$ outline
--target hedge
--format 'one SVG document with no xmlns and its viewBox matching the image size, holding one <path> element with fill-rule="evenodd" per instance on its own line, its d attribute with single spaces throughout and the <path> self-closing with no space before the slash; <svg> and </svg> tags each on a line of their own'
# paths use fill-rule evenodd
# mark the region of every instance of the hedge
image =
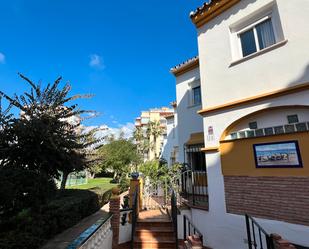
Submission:
<svg viewBox="0 0 309 249">
<path fill-rule="evenodd" d="M 74 225 L 84 218 L 94 213 L 109 200 L 111 194 L 111 190 L 105 191 L 99 188 L 94 188 L 89 190 L 78 190 L 72 189 L 60 191 L 55 198 L 44 205 L 40 206 L 39 210 L 34 212 L 32 209 L 24 210 L 17 215 L 13 217 L 8 221 L 0 223 L 0 249 L 34 249 L 38 248 L 47 240 L 57 234 Z"/>
</svg>

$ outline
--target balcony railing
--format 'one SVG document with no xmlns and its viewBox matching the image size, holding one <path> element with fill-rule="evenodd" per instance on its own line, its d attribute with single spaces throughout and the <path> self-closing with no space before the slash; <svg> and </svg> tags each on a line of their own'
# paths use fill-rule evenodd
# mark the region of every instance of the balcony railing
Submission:
<svg viewBox="0 0 309 249">
<path fill-rule="evenodd" d="M 180 190 L 180 194 L 182 198 L 182 202 L 190 206 L 200 207 L 206 209 L 208 209 L 208 203 L 207 174 L 205 171 L 201 171 L 185 170 L 181 175 Z"/>
</svg>

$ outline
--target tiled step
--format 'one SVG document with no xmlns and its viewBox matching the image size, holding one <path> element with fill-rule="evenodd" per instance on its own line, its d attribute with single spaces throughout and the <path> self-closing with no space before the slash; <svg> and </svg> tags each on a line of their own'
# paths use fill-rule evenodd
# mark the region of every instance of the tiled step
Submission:
<svg viewBox="0 0 309 249">
<path fill-rule="evenodd" d="M 172 227 L 172 222 L 168 220 L 157 221 L 156 219 L 145 219 L 143 220 L 138 220 L 137 225 L 138 228 L 142 228 L 159 227 Z"/>
<path fill-rule="evenodd" d="M 157 238 L 151 237 L 135 237 L 134 242 L 134 248 L 137 249 L 154 249 L 158 248 L 163 249 L 175 248 L 175 239 L 168 237 L 155 237 Z"/>
<path fill-rule="evenodd" d="M 174 232 L 172 227 L 151 227 L 145 228 L 137 227 L 136 230 L 136 236 L 139 237 L 145 237 L 149 236 L 152 237 L 174 237 Z"/>
</svg>

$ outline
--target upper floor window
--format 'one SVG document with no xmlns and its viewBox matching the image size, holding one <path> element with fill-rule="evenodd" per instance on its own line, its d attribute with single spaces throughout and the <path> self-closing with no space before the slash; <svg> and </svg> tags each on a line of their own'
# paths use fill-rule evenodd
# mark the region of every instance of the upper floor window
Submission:
<svg viewBox="0 0 309 249">
<path fill-rule="evenodd" d="M 251 12 L 246 15 L 239 18 L 236 16 L 229 26 L 230 30 L 231 52 L 232 60 L 231 65 L 235 65 L 242 62 L 264 53 L 280 47 L 286 44 L 287 40 L 285 38 L 281 24 L 279 10 L 275 0 L 273 0 L 263 6 L 259 6 L 253 7 Z"/>
<path fill-rule="evenodd" d="M 192 102 L 194 102 L 191 104 L 196 105 L 200 105 L 201 103 L 201 87 L 199 86 L 192 88 L 193 97 L 192 101 L 193 100 Z"/>
<path fill-rule="evenodd" d="M 141 119 L 141 123 L 144 124 L 148 124 L 150 119 L 147 117 L 142 117 Z"/>
<path fill-rule="evenodd" d="M 275 44 L 276 42 L 273 26 L 271 17 L 267 17 L 263 19 L 265 20 L 260 20 L 260 22 L 250 26 L 250 27 L 239 33 L 239 37 L 241 45 L 243 57 L 247 56 Z"/>
</svg>

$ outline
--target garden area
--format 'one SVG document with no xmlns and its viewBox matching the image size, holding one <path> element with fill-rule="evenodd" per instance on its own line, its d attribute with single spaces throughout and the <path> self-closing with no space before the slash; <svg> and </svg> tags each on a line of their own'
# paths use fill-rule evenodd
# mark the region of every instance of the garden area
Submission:
<svg viewBox="0 0 309 249">
<path fill-rule="evenodd" d="M 84 189 L 99 188 L 103 190 L 108 190 L 112 188 L 117 186 L 119 184 L 113 183 L 111 183 L 113 179 L 114 178 L 110 178 L 104 177 L 106 178 L 97 177 L 99 178 L 89 179 L 88 178 L 88 183 L 86 184 L 77 185 L 68 187 L 68 188 L 73 189 Z"/>
<path fill-rule="evenodd" d="M 0 91 L 0 249 L 34 249 L 39 248 L 51 238 L 76 224 L 82 219 L 96 212 L 109 201 L 112 187 L 119 186 L 121 191 L 127 191 L 129 184 L 129 175 L 140 161 L 135 144 L 131 139 L 108 137 L 96 137 L 97 129 L 85 129 L 83 121 L 95 116 L 93 112 L 82 110 L 76 102 L 77 99 L 90 98 L 90 95 L 79 95 L 69 96 L 71 87 L 68 83 L 61 87 L 61 77 L 53 83 L 44 85 L 40 83 L 36 84 L 24 76 L 19 75 L 29 89 L 20 96 L 16 94 L 10 96 Z M 86 184 L 67 184 L 71 174 L 76 175 L 84 174 L 88 178 Z"/>
</svg>

